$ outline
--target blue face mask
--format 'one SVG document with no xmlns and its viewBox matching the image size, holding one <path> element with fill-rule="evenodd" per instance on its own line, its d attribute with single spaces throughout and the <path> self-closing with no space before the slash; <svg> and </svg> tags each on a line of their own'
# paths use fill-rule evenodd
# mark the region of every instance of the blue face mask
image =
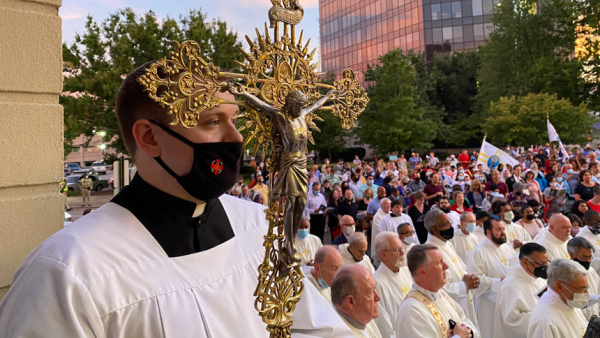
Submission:
<svg viewBox="0 0 600 338">
<path fill-rule="evenodd" d="M 309 233 L 309 230 L 307 229 L 299 229 L 298 228 L 297 233 L 298 238 L 302 239 L 306 239 Z"/>
<path fill-rule="evenodd" d="M 317 190 L 315 191 L 313 191 L 314 196 L 315 195 L 318 195 L 319 193 L 319 191 Z"/>
<path fill-rule="evenodd" d="M 329 287 L 325 282 L 321 276 L 320 276 L 317 281 L 320 286 L 324 289 L 330 288 Z M 320 275 L 320 272 L 319 273 Z"/>
<path fill-rule="evenodd" d="M 556 179 L 558 183 L 562 183 L 564 179 L 562 178 L 564 177 L 557 177 Z"/>
<path fill-rule="evenodd" d="M 471 233 L 475 230 L 476 226 L 476 224 L 474 223 L 468 223 L 466 227 L 466 231 L 470 233 Z"/>
</svg>

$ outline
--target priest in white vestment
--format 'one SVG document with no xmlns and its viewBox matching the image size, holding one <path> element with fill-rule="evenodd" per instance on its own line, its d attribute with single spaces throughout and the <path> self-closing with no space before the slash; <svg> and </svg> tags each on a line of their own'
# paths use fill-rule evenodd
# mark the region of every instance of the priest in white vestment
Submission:
<svg viewBox="0 0 600 338">
<path fill-rule="evenodd" d="M 480 241 L 480 240 L 477 236 L 473 234 L 477 228 L 476 223 L 476 219 L 475 215 L 471 212 L 465 211 L 460 216 L 460 226 L 455 228 L 454 235 L 450 242 L 452 243 L 459 257 L 464 262 L 466 262 L 468 254 Z"/>
<path fill-rule="evenodd" d="M 371 243 L 374 243 L 375 238 L 380 231 L 380 227 L 382 219 L 390 214 L 391 210 L 391 201 L 387 198 L 382 198 L 380 204 L 380 208 L 373 217 L 371 225 Z M 373 257 L 377 266 L 379 264 L 378 259 L 375 252 L 374 253 L 371 245 L 371 257 Z M 380 188 L 384 189 L 383 187 Z"/>
<path fill-rule="evenodd" d="M 335 246 L 329 246 L 324 246 L 317 250 L 314 261 L 314 266 L 309 266 L 302 268 L 306 277 L 321 294 L 326 299 L 329 304 L 331 304 L 331 291 L 330 286 L 336 272 L 343 264 L 341 255 Z"/>
<path fill-rule="evenodd" d="M 583 237 L 595 246 L 594 258 L 600 258 L 600 213 L 596 212 L 592 210 L 589 210 L 584 213 L 584 218 L 583 220 L 586 226 L 580 228 L 577 236 Z"/>
<path fill-rule="evenodd" d="M 548 266 L 548 288 L 536 306 L 531 315 L 527 337 L 532 338 L 576 338 L 583 337 L 586 331 L 588 323 L 581 309 L 586 306 L 589 300 L 587 273 L 580 264 L 566 259 L 557 259 Z"/>
<path fill-rule="evenodd" d="M 395 333 L 393 329 L 397 313 L 401 303 L 412 286 L 412 277 L 406 265 L 406 259 L 404 247 L 397 234 L 393 232 L 380 232 L 372 244 L 381 262 L 374 276 L 377 283 L 376 289 L 381 299 L 379 302 L 379 316 L 374 319 L 383 338 L 396 337 Z"/>
<path fill-rule="evenodd" d="M 524 244 L 532 241 L 532 239 L 527 231 L 523 227 L 512 222 L 514 218 L 514 214 L 510 205 L 506 202 L 502 202 L 496 205 L 496 215 L 502 220 L 504 224 L 507 241 L 516 252 L 518 255 L 518 249 Z"/>
<path fill-rule="evenodd" d="M 24 260 L 0 306 L 0 336 L 5 337 L 252 337 L 270 337 L 265 325 L 255 308 L 258 267 L 264 260 L 264 237 L 268 229 L 263 206 L 224 194 L 232 187 L 239 174 L 243 140 L 232 121 L 238 110 L 238 105 L 225 103 L 201 113 L 196 128 L 186 128 L 180 124 L 172 125 L 168 111 L 150 99 L 137 80 L 147 72 L 148 62 L 126 77 L 116 99 L 116 112 L 124 141 L 137 166 L 137 173 L 130 184 L 108 203 L 45 240 Z M 293 315 L 292 337 L 349 337 L 351 333 L 331 307 L 310 283 L 305 283 L 304 292 Z M 216 92 L 218 98 L 227 102 L 236 101 L 232 94 Z"/>
<path fill-rule="evenodd" d="M 396 232 L 399 224 L 405 223 L 409 223 L 414 227 L 412 220 L 407 214 L 403 214 L 403 200 L 395 200 L 391 202 L 391 213 L 382 219 L 379 231 L 381 232 L 385 231 Z"/>
<path fill-rule="evenodd" d="M 500 288 L 502 279 L 506 276 L 509 259 L 516 252 L 506 242 L 506 234 L 504 230 L 504 223 L 497 218 L 490 218 L 484 222 L 484 229 L 486 232 L 487 238 L 477 245 L 470 253 L 467 260 L 467 271 L 480 277 L 480 286 L 474 292 L 477 299 L 477 314 L 478 322 L 482 323 L 481 327 L 481 333 L 483 338 L 489 338 L 493 336 L 494 320 L 497 295 Z"/>
<path fill-rule="evenodd" d="M 297 231 L 295 245 L 296 243 L 296 251 L 300 254 L 301 258 L 301 265 L 313 265 L 314 258 L 317 250 L 323 246 L 320 238 L 314 235 L 310 234 L 310 218 L 304 216 L 301 220 L 300 225 Z"/>
<path fill-rule="evenodd" d="M 416 232 L 413 227 L 410 223 L 401 223 L 397 228 L 398 237 L 401 241 L 404 249 L 405 254 L 409 252 L 412 247 L 417 244 L 418 238 L 415 236 Z"/>
<path fill-rule="evenodd" d="M 497 300 L 494 324 L 494 338 L 526 338 L 531 314 L 539 300 L 538 294 L 546 287 L 548 256 L 546 248 L 536 243 L 531 242 L 526 244 L 521 247 L 519 256 L 520 260 L 519 264 L 509 268 L 505 279 L 502 281 Z"/>
<path fill-rule="evenodd" d="M 483 223 L 490 217 L 491 217 L 490 213 L 486 211 L 478 211 L 476 215 L 476 228 L 473 232 L 473 235 L 478 239 L 478 243 L 479 243 L 485 239 L 486 237 L 485 233 L 483 229 Z M 465 262 L 466 264 L 466 259 Z"/>
<path fill-rule="evenodd" d="M 598 274 L 595 270 L 590 268 L 591 263 L 594 251 L 595 250 L 593 245 L 583 237 L 577 237 L 570 240 L 567 245 L 568 251 L 571 259 L 581 265 L 587 272 L 587 276 L 589 287 L 589 293 L 593 295 L 600 295 L 600 278 Z M 600 304 L 597 303 L 592 306 L 589 306 L 582 310 L 588 321 L 593 315 L 600 316 Z"/>
<path fill-rule="evenodd" d="M 550 219 L 547 231 L 542 234 L 538 234 L 535 241 L 547 249 L 550 261 L 560 258 L 570 258 L 567 249 L 567 242 L 571 237 L 570 233 L 571 229 L 571 224 L 569 219 L 565 216 L 561 214 L 555 214 Z"/>
<path fill-rule="evenodd" d="M 440 209 L 429 210 L 425 217 L 424 225 L 428 232 L 427 244 L 431 244 L 436 246 L 444 257 L 444 262 L 449 266 L 446 272 L 447 278 L 447 282 L 443 290 L 455 301 L 461 306 L 470 320 L 477 326 L 477 318 L 474 305 L 473 293 L 471 290 L 478 288 L 479 284 L 479 278 L 473 274 L 467 274 L 467 268 L 465 264 L 459 257 L 450 241 L 454 235 L 454 229 L 448 215 Z"/>
<path fill-rule="evenodd" d="M 350 265 L 357 264 L 362 266 L 366 268 L 372 274 L 374 274 L 375 270 L 369 258 L 366 254 L 367 247 L 368 245 L 366 237 L 362 232 L 356 232 L 350 236 L 349 243 L 339 245 L 338 248 L 343 260 L 343 265 Z"/>
<path fill-rule="evenodd" d="M 456 302 L 443 291 L 443 287 L 447 284 L 446 271 L 448 267 L 442 254 L 436 246 L 428 244 L 414 246 L 407 255 L 408 266 L 414 281 L 413 285 L 407 296 L 401 304 L 396 317 L 395 330 L 397 338 L 462 338 L 480 338 L 478 328 L 468 319 L 460 305 Z M 457 324 L 453 330 L 449 328 L 449 320 L 453 320 Z"/>
<path fill-rule="evenodd" d="M 341 318 L 351 330 L 354 338 L 382 338 L 378 328 L 373 319 L 377 318 L 379 315 L 378 303 L 380 298 L 376 290 L 376 282 L 371 273 L 363 267 L 358 265 L 350 265 L 348 266 L 342 266 L 334 276 L 331 287 L 332 301 L 335 309 Z"/>
</svg>

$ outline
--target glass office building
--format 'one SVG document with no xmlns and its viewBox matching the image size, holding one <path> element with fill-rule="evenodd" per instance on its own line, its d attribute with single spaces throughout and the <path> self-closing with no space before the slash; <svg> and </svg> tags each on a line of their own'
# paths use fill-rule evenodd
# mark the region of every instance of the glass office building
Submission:
<svg viewBox="0 0 600 338">
<path fill-rule="evenodd" d="M 399 47 L 404 51 L 426 52 L 427 60 L 432 61 L 434 53 L 449 53 L 455 51 L 473 50 L 485 43 L 492 26 L 491 20 L 494 8 L 501 0 L 465 0 L 461 1 L 443 0 L 319 0 L 320 16 L 320 33 L 322 72 L 334 71 L 339 78 L 344 68 L 351 68 L 359 72 L 359 79 L 363 82 L 367 63 L 376 65 L 379 56 Z"/>
</svg>

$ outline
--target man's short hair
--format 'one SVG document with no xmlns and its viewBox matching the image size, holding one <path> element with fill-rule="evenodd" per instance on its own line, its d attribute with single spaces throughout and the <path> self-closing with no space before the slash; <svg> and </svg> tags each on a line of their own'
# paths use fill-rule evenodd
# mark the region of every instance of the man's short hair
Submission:
<svg viewBox="0 0 600 338">
<path fill-rule="evenodd" d="M 585 238 L 580 236 L 576 236 L 567 242 L 567 248 L 568 252 L 574 256 L 576 255 L 579 248 L 590 249 L 591 249 L 593 253 L 595 250 L 594 245 L 586 239 Z"/>
<path fill-rule="evenodd" d="M 393 207 L 398 205 L 403 206 L 403 201 L 400 199 L 396 200 L 392 200 L 391 205 L 392 209 Z"/>
<path fill-rule="evenodd" d="M 332 248 L 335 250 L 337 250 L 338 249 L 334 247 L 336 246 L 329 245 L 325 245 L 320 248 L 317 251 L 314 258 L 314 262 L 315 264 L 319 264 L 323 263 L 327 256 L 327 253 L 329 250 L 323 248 Z"/>
<path fill-rule="evenodd" d="M 354 247 L 354 245 L 360 242 L 361 243 L 368 243 L 366 236 L 361 232 L 356 232 L 352 234 L 349 239 L 349 244 Z"/>
<path fill-rule="evenodd" d="M 475 216 L 474 215 L 472 212 L 466 211 L 464 212 L 460 215 L 460 221 L 462 222 L 466 222 L 466 218 L 471 215 Z"/>
<path fill-rule="evenodd" d="M 495 205 L 494 211 L 497 215 L 498 214 L 501 212 L 502 207 L 510 205 L 509 204 L 509 203 L 505 201 L 501 201 L 501 202 Z"/>
<path fill-rule="evenodd" d="M 578 263 L 568 259 L 557 259 L 551 262 L 548 268 L 547 273 L 548 274 L 547 285 L 553 290 L 555 290 L 555 282 L 561 282 L 565 284 L 570 284 L 577 278 L 581 276 L 587 276 L 587 271 Z"/>
<path fill-rule="evenodd" d="M 449 202 L 449 198 L 445 196 L 441 195 L 439 196 L 437 196 L 436 201 L 436 203 L 440 204 L 438 203 L 440 202 L 442 202 L 440 201 L 445 200 Z"/>
<path fill-rule="evenodd" d="M 166 125 L 172 117 L 168 116 L 167 111 L 151 99 L 141 84 L 138 83 L 138 79 L 142 76 L 146 74 L 146 70 L 154 61 L 149 61 L 129 73 L 122 83 L 115 97 L 115 110 L 123 141 L 127 149 L 133 158 L 135 155 L 137 147 L 132 131 L 133 126 L 135 122 L 141 119 L 153 120 L 161 124 Z"/>
<path fill-rule="evenodd" d="M 484 233 L 487 237 L 487 230 L 488 230 L 492 231 L 493 227 L 493 222 L 500 222 L 502 221 L 498 218 L 494 216 L 491 217 L 484 221 L 483 225 Z"/>
<path fill-rule="evenodd" d="M 427 231 L 431 233 L 431 228 L 438 225 L 438 218 L 440 214 L 444 214 L 443 210 L 437 209 L 433 209 L 426 213 L 425 216 L 424 221 L 424 225 Z"/>
<path fill-rule="evenodd" d="M 596 185 L 593 188 L 593 193 L 596 195 L 600 195 L 600 186 Z"/>
<path fill-rule="evenodd" d="M 583 215 L 583 219 L 586 224 L 586 225 L 596 217 L 599 213 L 593 210 L 589 209 Z"/>
<path fill-rule="evenodd" d="M 380 251 L 384 251 L 389 249 L 389 240 L 393 238 L 398 238 L 398 235 L 393 232 L 389 231 L 383 231 L 376 235 L 373 245 L 372 243 L 373 247 L 375 253 L 380 260 L 381 260 Z"/>
<path fill-rule="evenodd" d="M 532 208 L 537 207 L 541 206 L 540 205 L 540 204 L 537 200 L 533 199 L 530 199 L 527 203 L 527 205 L 531 206 Z"/>
<path fill-rule="evenodd" d="M 489 212 L 485 211 L 478 211 L 476 215 L 476 220 L 481 220 L 487 217 L 488 218 L 492 216 Z"/>
<path fill-rule="evenodd" d="M 530 242 L 525 244 L 520 248 L 519 256 L 519 260 L 523 259 L 522 258 L 531 256 L 534 253 L 538 252 L 542 253 L 546 253 L 547 252 L 546 248 L 541 245 L 534 242 Z"/>
<path fill-rule="evenodd" d="M 412 247 L 408 253 L 406 257 L 407 257 L 408 267 L 411 274 L 414 277 L 418 275 L 418 269 L 422 267 L 427 264 L 429 264 L 431 260 L 426 252 L 433 250 L 439 250 L 436 246 L 432 244 L 420 244 Z"/>
<path fill-rule="evenodd" d="M 406 222 L 402 223 L 400 223 L 397 227 L 396 229 L 398 234 L 400 234 L 403 228 L 407 227 L 407 226 L 412 228 L 413 227 L 410 223 Z"/>
<path fill-rule="evenodd" d="M 337 305 L 342 305 L 347 296 L 350 295 L 357 297 L 359 293 L 359 286 L 353 273 L 352 269 L 354 265 L 348 265 L 346 266 L 341 266 L 337 271 L 332 281 L 331 288 L 331 296 L 332 304 Z"/>
</svg>

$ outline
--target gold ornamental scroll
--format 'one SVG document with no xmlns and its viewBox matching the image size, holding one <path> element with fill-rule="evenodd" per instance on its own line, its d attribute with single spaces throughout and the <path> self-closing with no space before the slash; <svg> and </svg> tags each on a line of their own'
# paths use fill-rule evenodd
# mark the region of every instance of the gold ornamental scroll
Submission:
<svg viewBox="0 0 600 338">
<path fill-rule="evenodd" d="M 348 129 L 356 126 L 357 119 L 369 102 L 365 91 L 356 78 L 356 72 L 346 69 L 339 80 L 330 85 L 319 83 L 318 63 L 312 62 L 317 49 L 309 51 L 310 39 L 304 43 L 302 31 L 297 38 L 295 27 L 301 20 L 304 12 L 298 0 L 272 0 L 273 6 L 269 11 L 270 30 L 265 22 L 263 34 L 257 29 L 256 44 L 249 36 L 245 37 L 250 47 L 248 51 L 240 49 L 246 61 L 237 63 L 241 71 L 223 71 L 203 58 L 199 45 L 195 41 L 173 42 L 174 50 L 166 57 L 152 64 L 138 81 L 148 93 L 149 97 L 167 109 L 173 123 L 189 128 L 195 127 L 202 112 L 226 103 L 239 105 L 242 111 L 236 118 L 241 124 L 239 131 L 247 130 L 245 146 L 254 141 L 254 154 L 260 149 L 266 158 L 265 165 L 271 174 L 269 206 L 265 211 L 269 226 L 264 238 L 265 257 L 257 268 L 259 275 L 255 293 L 255 307 L 272 338 L 291 338 L 292 315 L 303 291 L 300 259 L 295 247 L 295 236 L 306 202 L 308 187 L 308 174 L 306 168 L 307 141 L 314 143 L 311 131 L 319 131 L 314 121 L 320 121 L 317 110 L 327 111 L 340 118 L 342 127 Z M 236 101 L 226 101 L 214 94 L 227 91 L 236 96 Z M 319 92 L 320 88 L 328 90 L 325 96 Z"/>
</svg>

